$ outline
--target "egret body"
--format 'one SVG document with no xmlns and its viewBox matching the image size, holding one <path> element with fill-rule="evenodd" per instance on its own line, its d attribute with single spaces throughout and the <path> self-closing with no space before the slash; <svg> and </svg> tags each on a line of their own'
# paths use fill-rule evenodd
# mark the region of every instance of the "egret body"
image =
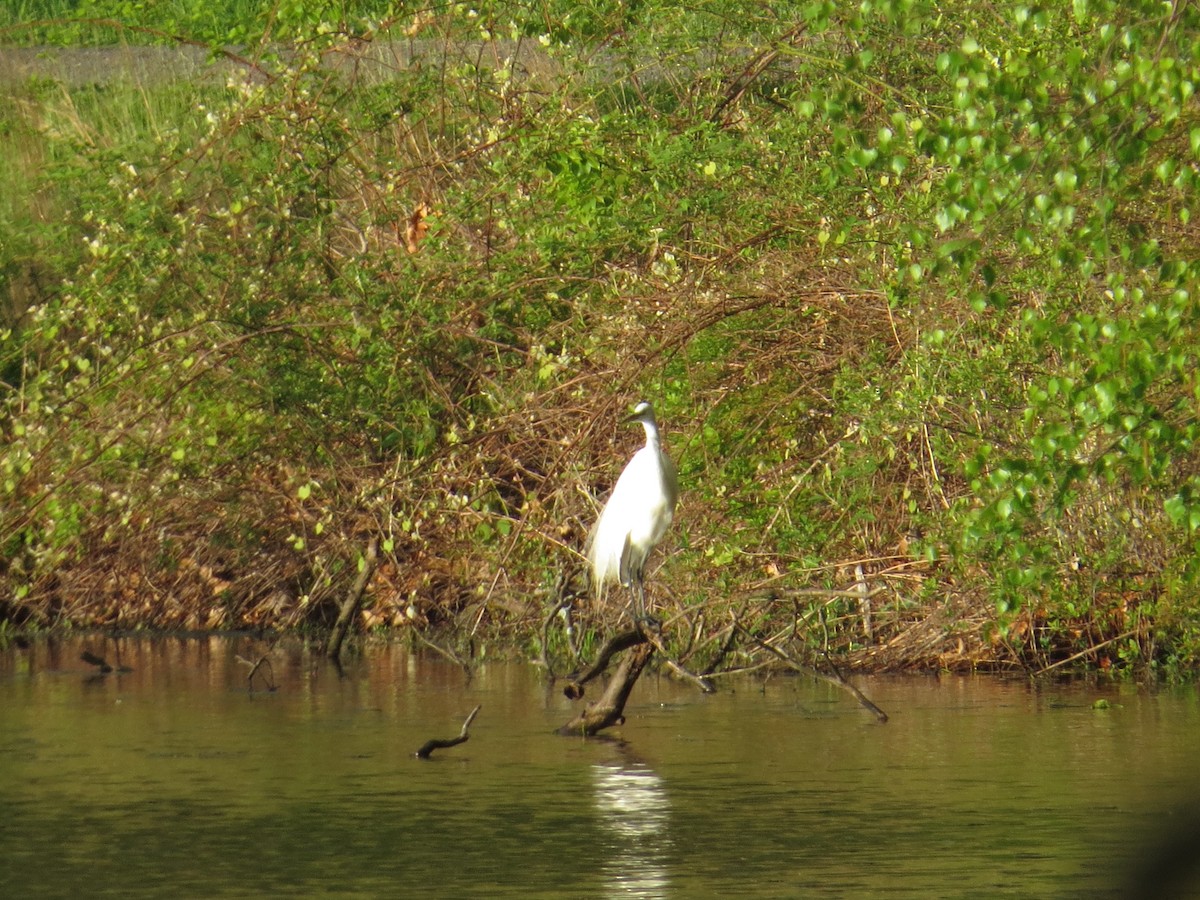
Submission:
<svg viewBox="0 0 1200 900">
<path fill-rule="evenodd" d="M 643 577 L 646 560 L 671 523 L 678 497 L 677 475 L 675 467 L 663 450 L 652 406 L 645 401 L 638 403 L 625 422 L 639 422 L 645 430 L 646 442 L 627 463 L 588 538 L 586 553 L 590 566 L 594 590 L 599 594 L 606 582 L 618 582 L 632 591 L 635 621 L 645 620 L 645 606 Z"/>
</svg>

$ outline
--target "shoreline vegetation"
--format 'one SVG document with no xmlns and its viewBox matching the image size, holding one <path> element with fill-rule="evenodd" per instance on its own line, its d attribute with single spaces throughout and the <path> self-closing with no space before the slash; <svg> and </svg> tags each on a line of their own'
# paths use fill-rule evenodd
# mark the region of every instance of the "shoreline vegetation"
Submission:
<svg viewBox="0 0 1200 900">
<path fill-rule="evenodd" d="M 1190 4 L 1065 2 L 1009 7 L 911 2 L 674 5 L 638 4 L 154 4 L 154 11 L 91 0 L 68 17 L 50 0 L 28 0 L 0 17 L 0 644 L 25 632 L 70 628 L 328 630 L 357 582 L 366 581 L 353 630 L 430 641 L 452 655 L 511 652 L 549 663 L 589 658 L 624 622 L 623 592 L 591 598 L 580 554 L 585 533 L 640 435 L 616 424 L 633 400 L 653 401 L 683 489 L 676 521 L 646 573 L 668 657 L 704 674 L 765 668 L 1097 672 L 1138 679 L 1192 680 L 1200 666 L 1200 496 L 1196 188 L 1200 170 L 1200 11 Z"/>
</svg>

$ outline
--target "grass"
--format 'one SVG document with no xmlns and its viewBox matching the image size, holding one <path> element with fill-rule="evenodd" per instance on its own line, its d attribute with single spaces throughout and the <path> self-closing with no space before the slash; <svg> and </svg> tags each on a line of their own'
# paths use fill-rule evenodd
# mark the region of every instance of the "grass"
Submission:
<svg viewBox="0 0 1200 900">
<path fill-rule="evenodd" d="M 294 4 L 248 0 L 218 0 L 212 3 L 198 3 L 193 0 L 168 0 L 147 4 L 115 0 L 15 0 L 0 11 L 0 41 L 25 46 L 104 46 L 116 43 L 139 44 L 172 44 L 181 39 L 219 46 L 244 46 L 270 37 L 285 40 L 320 23 L 354 27 L 386 15 L 394 5 L 386 2 L 325 0 L 315 3 Z"/>
</svg>

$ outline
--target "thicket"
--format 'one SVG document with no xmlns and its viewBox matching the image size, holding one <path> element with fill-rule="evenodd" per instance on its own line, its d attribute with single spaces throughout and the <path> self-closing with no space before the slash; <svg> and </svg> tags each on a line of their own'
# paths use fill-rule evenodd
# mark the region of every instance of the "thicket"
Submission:
<svg viewBox="0 0 1200 900">
<path fill-rule="evenodd" d="M 767 644 L 799 660 L 828 652 L 853 665 L 1088 665 L 1185 677 L 1199 662 L 1196 238 L 1192 216 L 1200 151 L 1200 16 L 1189 2 L 960 3 L 664 3 L 272 4 L 210 23 L 192 6 L 91 2 L 74 23 L 29 2 L 0 34 L 8 42 L 191 39 L 212 48 L 211 77 L 149 84 L 102 78 L 81 87 L 33 77 L 0 99 L 0 297 L 0 614 L 10 627 L 74 624 L 284 628 L 326 624 L 376 535 L 383 549 L 362 619 L 367 628 L 446 626 L 458 647 L 483 638 L 564 646 L 553 610 L 568 607 L 585 637 L 615 623 L 622 600 L 584 601 L 578 553 L 597 506 L 639 436 L 614 424 L 630 400 L 654 401 L 686 496 L 651 587 L 682 655 L 750 657 Z"/>
</svg>

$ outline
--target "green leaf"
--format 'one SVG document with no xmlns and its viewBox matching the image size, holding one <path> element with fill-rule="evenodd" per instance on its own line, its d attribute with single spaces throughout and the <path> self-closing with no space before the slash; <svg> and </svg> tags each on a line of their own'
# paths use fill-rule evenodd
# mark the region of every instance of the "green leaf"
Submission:
<svg viewBox="0 0 1200 900">
<path fill-rule="evenodd" d="M 1180 526 L 1188 519 L 1188 505 L 1182 495 L 1177 493 L 1166 499 L 1163 505 L 1164 511 L 1173 526 Z"/>
</svg>

